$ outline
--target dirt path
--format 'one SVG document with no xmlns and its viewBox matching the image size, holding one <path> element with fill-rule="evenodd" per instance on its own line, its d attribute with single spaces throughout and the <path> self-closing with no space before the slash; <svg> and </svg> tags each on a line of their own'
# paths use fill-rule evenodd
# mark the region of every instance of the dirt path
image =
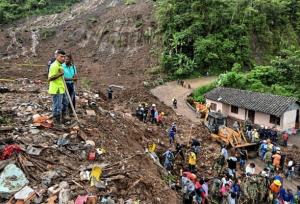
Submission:
<svg viewBox="0 0 300 204">
<path fill-rule="evenodd" d="M 172 98 L 176 98 L 178 102 L 178 108 L 174 109 L 177 114 L 182 115 L 189 119 L 194 123 L 199 123 L 199 118 L 196 117 L 196 113 L 190 109 L 187 105 L 185 101 L 187 95 L 188 95 L 195 89 L 201 86 L 207 85 L 217 79 L 217 77 L 204 77 L 202 78 L 193 79 L 189 80 L 184 80 L 187 82 L 191 85 L 191 89 L 189 89 L 185 88 L 180 85 L 178 85 L 176 81 L 169 82 L 161 86 L 159 86 L 151 90 L 151 93 L 157 97 L 158 97 L 160 101 L 161 101 L 172 108 Z"/>
</svg>

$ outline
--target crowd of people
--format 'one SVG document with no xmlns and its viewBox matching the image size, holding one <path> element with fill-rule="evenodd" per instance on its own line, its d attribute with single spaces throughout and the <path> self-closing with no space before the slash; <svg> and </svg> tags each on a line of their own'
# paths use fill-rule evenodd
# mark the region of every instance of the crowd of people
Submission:
<svg viewBox="0 0 300 204">
<path fill-rule="evenodd" d="M 144 122 L 145 123 L 149 122 L 153 124 L 162 125 L 162 126 L 164 125 L 163 120 L 164 116 L 164 112 L 159 112 L 157 109 L 156 104 L 152 104 L 150 107 L 147 103 L 143 102 L 145 103 L 140 103 L 136 109 L 136 116 L 139 120 Z"/>
<path fill-rule="evenodd" d="M 284 179 L 291 180 L 295 177 L 295 170 L 296 164 L 293 158 L 285 158 L 281 151 L 280 146 L 274 140 L 272 141 L 268 136 L 266 140 L 261 140 L 262 136 L 258 135 L 259 140 L 257 153 L 261 161 L 258 165 L 256 160 L 252 160 L 248 161 L 248 154 L 247 150 L 242 148 L 236 149 L 231 149 L 224 145 L 221 146 L 219 156 L 212 167 L 213 173 L 213 177 L 206 178 L 201 175 L 201 171 L 197 167 L 198 159 L 202 152 L 200 142 L 195 139 L 192 140 L 188 146 L 178 143 L 174 140 L 177 130 L 176 124 L 174 122 L 168 131 L 170 144 L 175 144 L 175 149 L 170 148 L 162 154 L 162 162 L 164 167 L 169 173 L 174 172 L 174 164 L 176 159 L 180 156 L 185 168 L 180 173 L 180 179 L 173 187 L 182 193 L 183 203 L 187 204 L 198 203 L 196 204 L 214 203 L 219 204 L 258 203 L 295 204 L 300 203 L 300 185 L 296 190 L 284 185 L 286 184 Z M 261 170 L 262 162 L 265 165 Z M 255 135 L 257 131 L 251 130 Z M 282 137 L 288 133 L 284 132 Z"/>
<path fill-rule="evenodd" d="M 167 132 L 170 146 L 162 155 L 163 166 L 170 174 L 174 169 L 174 162 L 180 156 L 185 168 L 184 170 L 180 170 L 180 180 L 175 184 L 175 188 L 181 190 L 184 204 L 194 203 L 200 204 L 211 203 L 233 204 L 244 203 L 286 203 L 295 204 L 300 202 L 300 186 L 297 186 L 297 192 L 284 186 L 284 178 L 290 180 L 294 179 L 296 175 L 296 161 L 292 158 L 287 158 L 281 151 L 280 145 L 284 146 L 288 146 L 289 132 L 280 133 L 282 136 L 282 143 L 279 143 L 279 134 L 275 129 L 263 127 L 257 129 L 252 127 L 252 124 L 247 121 L 245 123 L 245 132 L 247 137 L 250 142 L 255 142 L 259 144 L 258 155 L 261 161 L 264 162 L 265 167 L 259 172 L 256 168 L 257 164 L 252 161 L 247 163 L 248 157 L 247 149 L 232 149 L 228 151 L 228 146 L 222 145 L 220 151 L 219 156 L 212 167 L 213 173 L 213 178 L 204 178 L 197 167 L 198 159 L 201 154 L 201 145 L 199 141 L 195 139 L 191 140 L 189 146 L 176 142 L 177 127 L 176 123 L 172 123 Z M 76 105 L 75 98 L 76 93 L 75 88 L 75 84 L 78 78 L 76 67 L 70 54 L 66 54 L 62 49 L 56 50 L 54 58 L 48 61 L 48 76 L 49 88 L 48 93 L 52 95 L 53 108 L 52 108 L 54 123 L 61 124 L 66 118 L 67 112 L 73 113 L 67 110 Z M 136 115 L 139 120 L 143 122 L 164 126 L 164 112 L 159 112 L 155 103 L 150 106 L 146 103 L 140 103 L 136 110 Z M 237 131 L 241 129 L 240 124 L 236 121 L 232 127 Z M 108 93 L 108 100 L 112 100 L 112 96 L 113 90 L 109 86 Z M 173 107 L 177 109 L 177 100 L 173 97 L 172 102 Z"/>
</svg>

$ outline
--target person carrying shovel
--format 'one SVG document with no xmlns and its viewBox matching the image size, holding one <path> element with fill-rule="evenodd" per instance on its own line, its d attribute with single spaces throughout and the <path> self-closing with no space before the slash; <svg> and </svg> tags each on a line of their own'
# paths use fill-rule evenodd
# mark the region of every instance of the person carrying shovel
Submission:
<svg viewBox="0 0 300 204">
<path fill-rule="evenodd" d="M 65 58 L 65 62 L 66 63 L 62 64 L 64 71 L 64 78 L 66 82 L 67 89 L 68 89 L 72 104 L 75 109 L 75 84 L 74 84 L 77 80 L 77 71 L 76 67 L 73 62 L 73 58 L 72 58 L 71 54 L 67 54 Z M 73 116 L 73 111 L 72 113 L 70 102 L 68 108 L 70 110 L 69 113 L 70 116 Z M 66 110 L 63 109 L 62 114 L 62 118 L 65 118 L 66 114 Z"/>
<path fill-rule="evenodd" d="M 48 78 L 49 86 L 48 93 L 51 94 L 52 98 L 52 106 L 53 104 L 52 112 L 54 121 L 54 125 L 61 125 L 62 120 L 61 116 L 64 109 L 65 111 L 68 105 L 68 101 L 65 94 L 65 89 L 63 76 L 64 74 L 64 70 L 62 66 L 62 65 L 65 61 L 65 52 L 62 50 L 58 50 L 56 57 L 56 59 L 51 65 L 49 71 Z"/>
</svg>

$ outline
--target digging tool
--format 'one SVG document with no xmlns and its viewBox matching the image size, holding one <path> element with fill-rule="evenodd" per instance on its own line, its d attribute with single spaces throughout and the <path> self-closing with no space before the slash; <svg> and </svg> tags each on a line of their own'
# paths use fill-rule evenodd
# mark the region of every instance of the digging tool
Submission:
<svg viewBox="0 0 300 204">
<path fill-rule="evenodd" d="M 66 82 L 64 78 L 65 77 L 61 77 L 63 78 L 63 81 L 65 88 L 66 93 L 71 107 L 73 114 L 74 114 L 77 121 L 79 124 L 79 120 L 74 107 L 72 101 L 71 97 L 70 96 L 69 92 L 67 88 Z"/>
</svg>

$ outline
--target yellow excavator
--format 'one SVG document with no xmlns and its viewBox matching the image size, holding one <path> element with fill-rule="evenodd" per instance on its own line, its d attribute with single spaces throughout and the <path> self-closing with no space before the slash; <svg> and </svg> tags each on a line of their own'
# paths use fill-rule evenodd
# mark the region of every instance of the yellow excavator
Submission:
<svg viewBox="0 0 300 204">
<path fill-rule="evenodd" d="M 207 120 L 205 124 L 208 128 L 210 130 L 212 139 L 224 144 L 232 146 L 234 148 L 246 148 L 250 150 L 251 148 L 249 147 L 253 147 L 256 148 L 258 144 L 256 143 L 251 143 L 247 141 L 242 130 L 236 131 L 228 127 L 227 126 L 227 118 L 222 113 L 218 112 L 209 112 L 207 118 Z"/>
</svg>

